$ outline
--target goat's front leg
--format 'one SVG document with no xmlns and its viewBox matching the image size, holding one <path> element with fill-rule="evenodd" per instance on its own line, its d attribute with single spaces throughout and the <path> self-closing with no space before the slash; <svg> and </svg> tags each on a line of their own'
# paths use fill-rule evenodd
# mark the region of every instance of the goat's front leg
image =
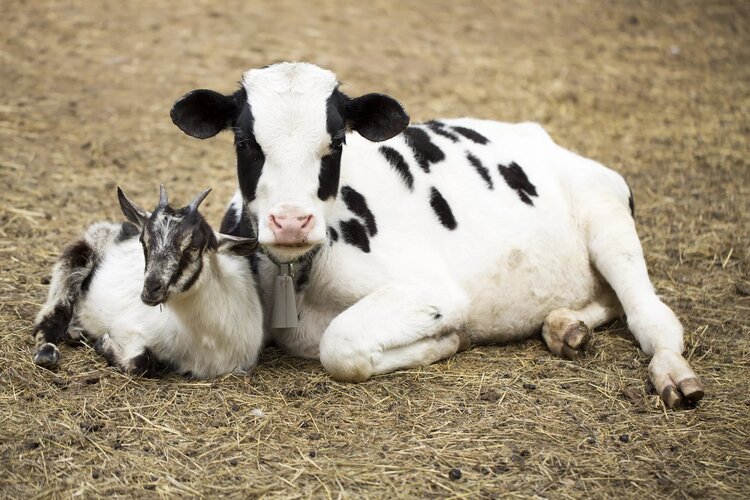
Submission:
<svg viewBox="0 0 750 500">
<path fill-rule="evenodd" d="M 105 334 L 97 340 L 94 346 L 95 351 L 103 356 L 109 365 L 113 366 L 125 373 L 150 377 L 158 376 L 167 370 L 167 366 L 158 360 L 150 348 L 140 342 L 136 342 L 134 338 L 130 338 L 125 346 L 120 345 L 114 337 L 109 334 Z"/>
<path fill-rule="evenodd" d="M 373 375 L 386 373 L 399 369 L 424 366 L 449 357 L 461 350 L 468 348 L 470 343 L 467 335 L 461 331 L 469 300 L 461 291 L 453 287 L 442 287 L 428 288 L 392 286 L 379 289 L 368 295 L 336 317 L 324 332 L 320 345 L 320 361 L 334 379 L 355 382 L 364 381 Z"/>
</svg>

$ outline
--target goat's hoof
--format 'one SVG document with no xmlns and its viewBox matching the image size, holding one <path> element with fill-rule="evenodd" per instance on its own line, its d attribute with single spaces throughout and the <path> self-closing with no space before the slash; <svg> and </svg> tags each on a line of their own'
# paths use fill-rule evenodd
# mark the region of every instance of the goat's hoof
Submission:
<svg viewBox="0 0 750 500">
<path fill-rule="evenodd" d="M 563 357 L 573 360 L 578 359 L 581 353 L 590 340 L 591 336 L 590 329 L 582 322 L 580 321 L 571 325 L 566 329 L 562 337 L 563 342 L 562 351 Z"/>
<path fill-rule="evenodd" d="M 60 355 L 57 346 L 51 343 L 45 343 L 39 347 L 34 355 L 33 360 L 35 364 L 48 369 L 55 369 L 59 364 L 59 359 Z"/>
</svg>

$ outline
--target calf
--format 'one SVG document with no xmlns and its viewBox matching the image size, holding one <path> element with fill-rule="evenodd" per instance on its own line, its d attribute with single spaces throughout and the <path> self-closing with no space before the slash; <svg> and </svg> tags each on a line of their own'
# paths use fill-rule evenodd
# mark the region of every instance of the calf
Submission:
<svg viewBox="0 0 750 500">
<path fill-rule="evenodd" d="M 38 315 L 34 329 L 38 345 L 34 358 L 35 363 L 49 367 L 57 365 L 59 360 L 58 343 L 65 338 L 78 339 L 84 336 L 96 341 L 95 349 L 123 372 L 152 375 L 167 369 L 198 378 L 212 377 L 232 372 L 245 372 L 255 365 L 262 342 L 262 310 L 254 279 L 245 257 L 256 249 L 257 241 L 214 233 L 197 209 L 210 190 L 203 191 L 185 208 L 175 209 L 168 204 L 166 191 L 162 185 L 159 204 L 152 213 L 139 208 L 118 188 L 119 203 L 127 221 L 122 224 L 98 223 L 90 226 L 81 240 L 67 247 L 55 266 L 47 301 Z"/>
<path fill-rule="evenodd" d="M 526 337 L 540 330 L 552 353 L 574 359 L 589 339 L 589 330 L 627 313 L 630 328 L 644 352 L 651 356 L 650 377 L 668 407 L 702 398 L 702 386 L 683 356 L 683 328 L 673 312 L 658 298 L 650 281 L 633 219 L 631 194 L 620 174 L 562 148 L 536 123 L 511 124 L 473 119 L 450 119 L 409 126 L 409 117 L 397 101 L 379 93 L 352 98 L 341 92 L 335 74 L 306 63 L 282 63 L 244 73 L 240 88 L 230 96 L 207 90 L 192 91 L 177 101 L 171 112 L 172 121 L 185 133 L 204 140 L 227 128 L 234 132 L 239 188 L 225 218 L 225 229 L 236 234 L 256 233 L 266 255 L 258 262 L 267 308 L 280 297 L 270 295 L 272 281 L 293 273 L 299 319 L 274 330 L 273 339 L 295 355 L 319 359 L 332 377 L 353 382 L 401 368 L 421 366 L 446 358 L 473 343 L 503 342 Z"/>
</svg>

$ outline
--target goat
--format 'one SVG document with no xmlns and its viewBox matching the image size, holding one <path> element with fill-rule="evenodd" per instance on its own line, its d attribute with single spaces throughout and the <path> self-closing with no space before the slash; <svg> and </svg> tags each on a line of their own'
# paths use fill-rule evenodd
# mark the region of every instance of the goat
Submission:
<svg viewBox="0 0 750 500">
<path fill-rule="evenodd" d="M 197 210 L 211 189 L 201 192 L 185 207 L 176 210 L 169 205 L 165 188 L 161 185 L 159 203 L 152 213 L 138 207 L 117 187 L 118 202 L 127 221 L 120 224 L 102 222 L 91 225 L 81 239 L 66 248 L 54 267 L 47 300 L 37 317 L 33 331 L 38 346 L 33 359 L 36 364 L 51 368 L 58 365 L 60 356 L 57 344 L 64 339 L 95 341 L 94 349 L 123 372 L 153 376 L 168 370 L 198 378 L 212 377 L 232 372 L 243 373 L 255 366 L 263 339 L 263 316 L 254 278 L 246 257 L 255 252 L 257 241 L 215 233 Z"/>
</svg>

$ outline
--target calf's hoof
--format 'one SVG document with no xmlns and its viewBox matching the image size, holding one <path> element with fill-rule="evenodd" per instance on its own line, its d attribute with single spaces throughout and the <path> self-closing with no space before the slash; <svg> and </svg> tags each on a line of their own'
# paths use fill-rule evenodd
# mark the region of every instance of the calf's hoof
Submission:
<svg viewBox="0 0 750 500">
<path fill-rule="evenodd" d="M 573 360 L 578 359 L 581 353 L 589 342 L 591 338 L 591 334 L 590 330 L 584 322 L 580 321 L 569 326 L 565 331 L 562 337 L 563 344 L 561 353 L 563 357 Z"/>
<path fill-rule="evenodd" d="M 59 367 L 59 359 L 60 355 L 57 346 L 51 343 L 45 343 L 39 347 L 33 357 L 33 361 L 35 364 L 48 369 L 53 369 Z"/>
<path fill-rule="evenodd" d="M 703 398 L 705 392 L 702 384 L 682 355 L 677 353 L 665 350 L 660 350 L 655 353 L 649 366 L 649 371 L 651 380 L 665 406 L 670 409 L 677 409 L 693 405 Z"/>
</svg>

